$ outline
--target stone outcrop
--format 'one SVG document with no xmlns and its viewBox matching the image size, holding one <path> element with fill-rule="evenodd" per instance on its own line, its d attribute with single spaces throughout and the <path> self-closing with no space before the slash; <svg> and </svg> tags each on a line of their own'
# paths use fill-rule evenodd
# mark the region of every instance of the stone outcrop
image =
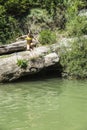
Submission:
<svg viewBox="0 0 87 130">
<path fill-rule="evenodd" d="M 58 64 L 59 60 L 59 57 L 57 53 L 56 52 L 56 51 L 59 47 L 56 45 L 53 45 L 49 46 L 43 46 L 35 48 L 33 49 L 35 50 L 29 51 L 16 52 L 8 55 L 4 55 L 0 56 L 0 82 L 8 82 L 13 81 L 21 77 L 26 75 L 30 75 L 36 73 L 40 71 L 44 68 L 57 64 Z M 24 42 L 23 43 L 24 45 Z M 15 47 L 15 44 L 14 45 Z"/>
<path fill-rule="evenodd" d="M 76 38 L 72 39 L 74 38 L 66 39 L 68 38 L 63 38 L 57 43 L 52 45 L 46 46 L 36 47 L 31 51 L 26 51 L 26 42 L 25 40 L 21 41 L 18 41 L 14 43 L 8 45 L 0 46 L 0 78 L 0 82 L 8 82 L 13 81 L 23 76 L 28 75 L 29 75 L 40 72 L 42 70 L 45 68 L 59 64 L 59 58 L 61 54 L 60 52 L 64 53 L 64 48 L 62 51 L 63 46 L 64 46 L 68 49 L 72 48 L 71 47 L 70 42 L 75 40 Z"/>
<path fill-rule="evenodd" d="M 26 50 L 26 40 L 21 40 L 20 38 L 20 41 L 15 42 L 11 44 L 3 45 L 0 46 L 0 55 L 6 54 L 10 54 L 15 52 L 24 51 Z M 64 38 L 60 39 L 58 43 L 54 45 L 57 45 L 57 49 L 59 45 L 60 47 L 63 46 L 67 47 L 68 49 L 70 46 L 70 44 L 68 43 L 72 42 L 78 38 Z M 36 45 L 38 45 L 38 38 L 35 38 L 35 40 L 33 40 L 33 43 Z M 87 39 L 87 35 L 85 36 L 83 37 Z M 55 48 L 56 48 L 56 47 L 55 46 Z"/>
</svg>

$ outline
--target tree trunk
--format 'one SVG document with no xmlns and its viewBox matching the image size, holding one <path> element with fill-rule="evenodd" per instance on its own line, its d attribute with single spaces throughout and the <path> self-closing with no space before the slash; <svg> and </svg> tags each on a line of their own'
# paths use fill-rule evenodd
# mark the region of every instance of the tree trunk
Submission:
<svg viewBox="0 0 87 130">
<path fill-rule="evenodd" d="M 20 41 L 10 44 L 0 46 L 0 55 L 7 54 L 15 52 L 22 51 L 26 50 L 26 41 L 24 40 L 25 41 Z"/>
</svg>

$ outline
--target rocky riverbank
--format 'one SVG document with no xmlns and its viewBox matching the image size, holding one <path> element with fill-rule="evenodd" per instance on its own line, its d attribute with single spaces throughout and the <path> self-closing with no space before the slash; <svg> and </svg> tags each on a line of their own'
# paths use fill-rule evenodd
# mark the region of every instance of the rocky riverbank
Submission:
<svg viewBox="0 0 87 130">
<path fill-rule="evenodd" d="M 43 69 L 45 68 L 59 63 L 59 56 L 56 50 L 59 48 L 58 44 L 54 44 L 56 45 L 47 46 L 43 46 L 35 48 L 33 49 L 35 50 L 29 51 L 15 52 L 11 54 L 5 55 L 0 56 L 0 82 L 6 82 L 13 81 L 21 77 L 26 75 L 30 75 L 36 73 L 37 73 Z M 12 46 L 16 44 L 17 43 L 13 44 L 12 45 Z M 25 50 L 25 45 L 24 48 Z M 24 42 L 23 43 L 24 45 Z M 11 48 L 11 45 L 10 46 Z"/>
</svg>

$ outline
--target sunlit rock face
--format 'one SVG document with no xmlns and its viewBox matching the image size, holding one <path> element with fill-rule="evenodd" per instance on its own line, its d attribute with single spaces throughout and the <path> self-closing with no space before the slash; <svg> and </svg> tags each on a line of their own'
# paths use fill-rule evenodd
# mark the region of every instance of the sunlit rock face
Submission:
<svg viewBox="0 0 87 130">
<path fill-rule="evenodd" d="M 7 55 L 4 55 L 0 56 L 0 82 L 8 82 L 13 81 L 23 76 L 28 75 L 34 74 L 40 71 L 45 68 L 56 64 L 59 63 L 59 57 L 58 53 L 56 53 L 57 46 L 53 47 L 53 48 L 49 46 L 40 46 L 42 47 L 33 48 L 35 49 L 31 51 L 27 51 L 17 52 Z"/>
</svg>

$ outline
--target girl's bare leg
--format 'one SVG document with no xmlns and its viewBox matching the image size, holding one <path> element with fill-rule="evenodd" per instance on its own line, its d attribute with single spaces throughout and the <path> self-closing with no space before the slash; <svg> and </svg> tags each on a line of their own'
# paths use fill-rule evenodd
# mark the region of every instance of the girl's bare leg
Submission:
<svg viewBox="0 0 87 130">
<path fill-rule="evenodd" d="M 33 51 L 34 47 L 34 45 L 35 44 L 31 43 L 30 47 Z"/>
<path fill-rule="evenodd" d="M 30 46 L 31 45 L 27 44 L 27 50 L 30 50 Z"/>
</svg>

